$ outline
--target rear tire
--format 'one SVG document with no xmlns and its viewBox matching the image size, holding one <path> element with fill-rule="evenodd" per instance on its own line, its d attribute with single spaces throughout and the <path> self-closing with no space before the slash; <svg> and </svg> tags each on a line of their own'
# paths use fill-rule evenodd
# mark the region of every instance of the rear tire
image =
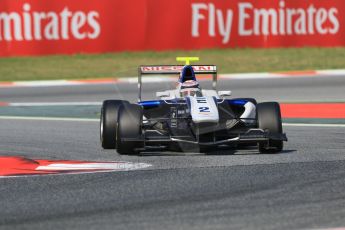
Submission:
<svg viewBox="0 0 345 230">
<path fill-rule="evenodd" d="M 266 103 L 261 103 L 257 104 L 257 114 L 258 126 L 260 129 L 267 130 L 271 133 L 278 134 L 282 134 L 282 125 L 280 107 L 278 103 L 276 102 L 264 102 Z M 260 153 L 277 153 L 282 151 L 283 147 L 283 141 L 279 140 L 273 140 L 269 139 L 268 143 L 259 143 L 259 149 Z"/>
<path fill-rule="evenodd" d="M 128 101 L 118 100 L 108 100 L 104 101 L 102 106 L 100 120 L 100 138 L 101 144 L 104 149 L 115 149 L 116 145 L 116 130 L 118 114 L 118 111 L 121 105 L 125 104 L 129 104 L 129 102 Z"/>
<path fill-rule="evenodd" d="M 119 109 L 117 131 L 116 147 L 119 154 L 136 154 L 136 148 L 143 148 L 143 141 L 141 140 L 142 134 L 142 130 L 143 110 L 140 105 L 132 104 L 124 105 Z M 139 140 L 137 141 L 125 141 L 126 138 L 134 140 Z"/>
</svg>

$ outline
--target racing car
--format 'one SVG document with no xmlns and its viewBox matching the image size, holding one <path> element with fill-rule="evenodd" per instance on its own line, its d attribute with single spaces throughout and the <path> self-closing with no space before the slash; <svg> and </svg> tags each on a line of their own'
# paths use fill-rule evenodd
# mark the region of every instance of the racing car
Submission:
<svg viewBox="0 0 345 230">
<path fill-rule="evenodd" d="M 280 153 L 283 149 L 283 141 L 287 141 L 286 133 L 283 134 L 280 107 L 277 102 L 271 102 L 257 103 L 254 98 L 229 98 L 232 91 L 216 91 L 217 83 L 217 67 L 213 65 L 165 65 L 151 66 L 139 66 L 138 71 L 138 86 L 139 92 L 138 103 L 133 103 L 123 100 L 107 100 L 103 102 L 100 121 L 100 136 L 102 147 L 106 149 L 116 149 L 119 154 L 138 154 L 144 151 L 178 151 L 209 152 L 218 148 L 235 148 L 241 146 L 257 146 L 260 153 Z M 146 101 L 141 99 L 142 89 L 142 76 L 147 75 L 153 75 L 176 74 L 177 78 L 176 88 L 156 93 L 157 99 Z M 203 73 L 212 77 L 212 89 L 202 89 L 196 78 Z"/>
</svg>

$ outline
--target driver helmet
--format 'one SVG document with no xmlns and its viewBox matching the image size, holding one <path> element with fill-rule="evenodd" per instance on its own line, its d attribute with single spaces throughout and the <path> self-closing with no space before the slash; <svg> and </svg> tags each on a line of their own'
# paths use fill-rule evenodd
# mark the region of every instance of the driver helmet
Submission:
<svg viewBox="0 0 345 230">
<path fill-rule="evenodd" d="M 196 81 L 195 74 L 193 67 L 191 65 L 187 65 L 183 67 L 180 74 L 179 82 L 183 83 L 184 82 L 191 80 L 192 80 Z"/>
<path fill-rule="evenodd" d="M 194 80 L 188 80 L 184 82 L 183 82 L 180 87 L 180 95 L 181 97 L 192 96 L 202 96 L 201 90 L 198 82 Z"/>
</svg>

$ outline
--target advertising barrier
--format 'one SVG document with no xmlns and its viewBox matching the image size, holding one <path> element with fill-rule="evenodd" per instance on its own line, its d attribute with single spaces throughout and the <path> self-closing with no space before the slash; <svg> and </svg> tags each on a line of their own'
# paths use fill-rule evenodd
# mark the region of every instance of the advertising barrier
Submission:
<svg viewBox="0 0 345 230">
<path fill-rule="evenodd" d="M 289 0 L 267 0 L 263 1 L 251 0 L 148 0 L 135 1 L 111 0 L 85 0 L 81 1 L 71 0 L 0 0 L 0 56 L 42 55 L 54 54 L 96 53 L 126 51 L 157 50 L 216 48 L 249 47 L 263 48 L 274 47 L 292 47 L 315 46 L 329 47 L 345 45 L 345 0 L 305 0 L 301 1 Z"/>
</svg>

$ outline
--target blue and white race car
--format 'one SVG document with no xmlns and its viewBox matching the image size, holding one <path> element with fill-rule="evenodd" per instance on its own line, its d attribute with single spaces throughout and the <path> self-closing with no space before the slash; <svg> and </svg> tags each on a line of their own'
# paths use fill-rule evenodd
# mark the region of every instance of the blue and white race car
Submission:
<svg viewBox="0 0 345 230">
<path fill-rule="evenodd" d="M 235 148 L 239 146 L 258 146 L 259 153 L 277 153 L 283 150 L 283 142 L 288 140 L 282 129 L 280 107 L 277 102 L 270 102 L 258 103 L 252 98 L 229 98 L 232 91 L 216 91 L 217 77 L 217 68 L 213 65 L 164 65 L 162 66 L 140 66 L 138 73 L 139 97 L 137 105 L 123 100 L 107 100 L 103 102 L 100 125 L 100 135 L 102 147 L 106 149 L 116 149 L 119 154 L 137 154 L 143 151 L 182 151 L 207 152 L 219 148 Z M 153 74 L 179 74 L 177 85 L 175 89 L 157 92 L 157 100 L 141 101 L 142 75 L 151 75 Z M 212 83 L 213 89 L 201 89 L 197 79 L 200 74 L 212 75 L 213 79 Z"/>
</svg>

